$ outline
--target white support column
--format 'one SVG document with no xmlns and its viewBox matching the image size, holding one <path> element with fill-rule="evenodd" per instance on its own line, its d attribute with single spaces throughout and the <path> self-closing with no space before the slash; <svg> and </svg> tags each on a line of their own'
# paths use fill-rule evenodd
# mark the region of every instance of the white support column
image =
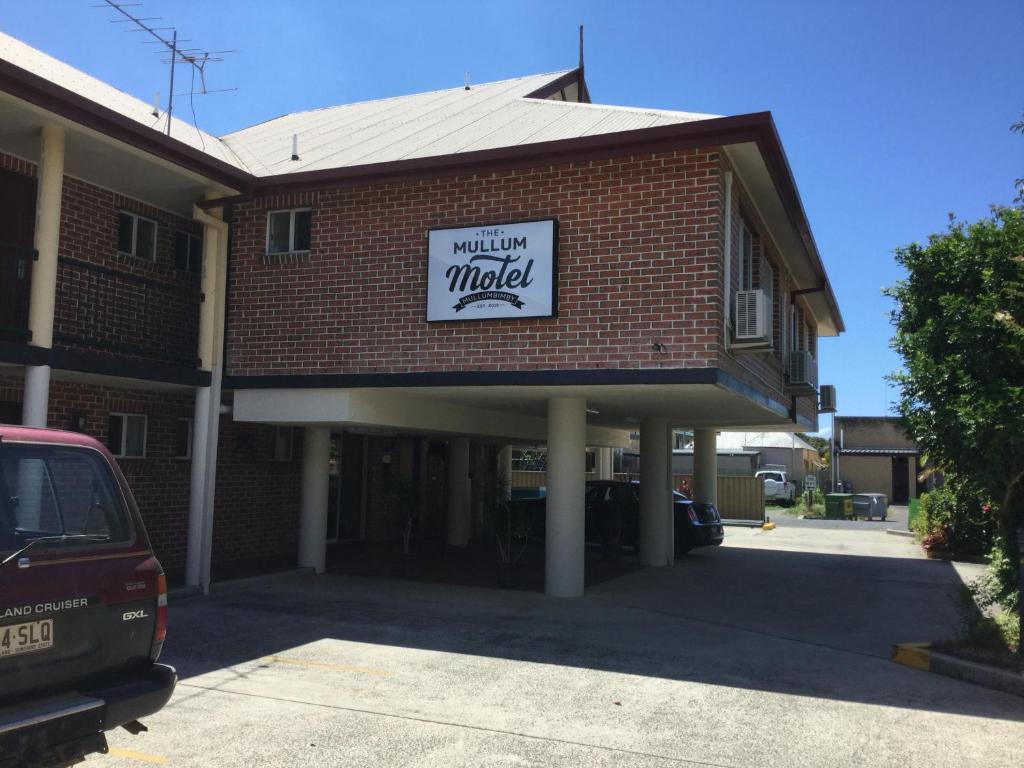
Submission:
<svg viewBox="0 0 1024 768">
<path fill-rule="evenodd" d="M 469 461 L 470 447 L 468 438 L 452 438 L 449 443 L 448 480 L 448 508 L 447 525 L 448 543 L 453 546 L 464 547 L 468 545 L 471 528 L 471 498 L 469 482 Z"/>
<path fill-rule="evenodd" d="M 642 564 L 650 566 L 663 566 L 672 564 L 674 549 L 672 539 L 671 450 L 671 432 L 668 420 L 663 417 L 652 417 L 642 421 L 640 431 L 640 556 Z"/>
<path fill-rule="evenodd" d="M 48 419 L 48 398 L 51 373 L 51 368 L 45 364 L 38 366 L 27 366 L 25 370 L 23 412 L 22 422 L 24 426 L 39 427 L 46 427 Z"/>
<path fill-rule="evenodd" d="M 326 426 L 306 426 L 304 431 L 301 508 L 299 554 L 299 567 L 312 568 L 319 574 L 325 571 L 329 481 L 330 439 L 330 428 Z"/>
<path fill-rule="evenodd" d="M 695 429 L 694 434 L 694 460 L 693 497 L 695 502 L 713 504 L 717 506 L 717 456 L 716 441 L 717 437 L 715 429 Z"/>
<path fill-rule="evenodd" d="M 32 266 L 29 318 L 29 329 L 32 334 L 31 345 L 47 348 L 52 348 L 57 273 L 65 146 L 65 136 L 63 128 L 53 125 L 44 125 L 41 132 L 34 242 L 38 257 Z M 45 427 L 47 423 L 50 366 L 28 366 L 25 375 L 23 410 L 23 423 L 28 426 Z"/>
<path fill-rule="evenodd" d="M 614 476 L 614 461 L 613 449 L 609 447 L 600 447 L 596 449 L 596 478 L 599 480 L 612 480 Z"/>
<path fill-rule="evenodd" d="M 185 582 L 188 586 L 203 587 L 202 572 L 203 532 L 203 510 L 205 502 L 205 483 L 209 442 L 210 410 L 210 387 L 197 387 L 195 395 L 190 485 L 190 511 L 188 525 Z"/>
<path fill-rule="evenodd" d="M 190 485 L 190 505 L 186 560 L 186 585 L 201 587 L 205 594 L 209 590 L 213 543 L 213 525 L 223 366 L 223 340 L 225 288 L 226 284 L 228 226 L 223 220 L 195 207 L 192 216 L 204 224 L 203 253 L 198 343 L 199 368 L 211 373 L 211 386 L 196 388 Z"/>
<path fill-rule="evenodd" d="M 557 597 L 578 597 L 584 594 L 586 449 L 586 401 L 582 398 L 551 398 L 548 403 L 547 484 L 545 545 L 545 593 Z"/>
</svg>

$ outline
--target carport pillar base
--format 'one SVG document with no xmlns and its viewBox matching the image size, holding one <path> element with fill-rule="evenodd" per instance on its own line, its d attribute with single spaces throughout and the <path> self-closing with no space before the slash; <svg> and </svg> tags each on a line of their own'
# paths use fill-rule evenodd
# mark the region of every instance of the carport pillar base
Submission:
<svg viewBox="0 0 1024 768">
<path fill-rule="evenodd" d="M 553 398 L 548 401 L 547 476 L 547 490 L 545 532 L 545 593 L 553 597 L 581 597 L 584 593 L 586 442 L 586 401 L 582 398 Z"/>
<path fill-rule="evenodd" d="M 713 504 L 717 507 L 717 449 L 716 444 L 717 434 L 715 429 L 695 429 L 694 434 L 694 453 L 693 500 L 698 503 Z"/>
<path fill-rule="evenodd" d="M 312 568 L 318 575 L 325 571 L 329 478 L 330 440 L 330 427 L 306 426 L 304 431 L 301 511 L 299 551 L 299 567 Z"/>
<path fill-rule="evenodd" d="M 448 510 L 447 523 L 448 545 L 458 547 L 467 547 L 471 530 L 471 497 L 469 480 L 470 444 L 468 438 L 453 438 L 449 444 L 448 481 Z"/>
<path fill-rule="evenodd" d="M 671 432 L 667 418 L 648 418 L 641 423 L 640 436 L 640 516 L 639 535 L 641 564 L 649 566 L 661 566 L 670 565 L 674 558 L 673 525 L 673 507 L 671 481 Z"/>
<path fill-rule="evenodd" d="M 51 368 L 45 365 L 40 366 L 28 366 L 25 370 L 22 422 L 24 426 L 37 427 L 46 427 L 48 418 L 48 401 L 51 373 Z"/>
</svg>

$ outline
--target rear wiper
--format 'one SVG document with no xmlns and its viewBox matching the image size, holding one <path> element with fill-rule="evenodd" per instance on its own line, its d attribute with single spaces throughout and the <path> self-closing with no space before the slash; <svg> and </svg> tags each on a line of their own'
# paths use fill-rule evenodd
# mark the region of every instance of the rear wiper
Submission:
<svg viewBox="0 0 1024 768">
<path fill-rule="evenodd" d="M 33 539 L 1 561 L 0 562 L 0 568 L 12 561 L 37 544 L 42 543 L 61 543 L 69 541 L 88 541 L 97 542 L 110 541 L 110 536 L 103 534 L 60 534 L 62 535 L 45 536 Z"/>
</svg>

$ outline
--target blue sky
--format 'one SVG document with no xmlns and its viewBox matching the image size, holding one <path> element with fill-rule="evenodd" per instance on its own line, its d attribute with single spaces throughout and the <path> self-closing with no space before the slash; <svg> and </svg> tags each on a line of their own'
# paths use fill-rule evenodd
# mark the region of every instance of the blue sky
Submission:
<svg viewBox="0 0 1024 768">
<path fill-rule="evenodd" d="M 1024 138 L 1008 130 L 1024 111 L 1020 48 L 1024 35 L 1024 4 L 1020 0 L 956 2 L 938 0 L 841 3 L 822 0 L 755 2 L 580 2 L 388 1 L 362 3 L 271 0 L 146 0 L 133 12 L 165 18 L 197 47 L 239 50 L 221 64 L 210 64 L 209 87 L 239 89 L 194 100 L 200 126 L 218 135 L 290 111 L 461 85 L 467 70 L 474 83 L 571 67 L 577 62 L 577 25 L 586 26 L 587 79 L 595 102 L 728 114 L 772 110 L 849 330 L 842 337 L 821 342 L 820 381 L 837 384 L 840 414 L 885 414 L 893 397 L 883 377 L 900 365 L 889 347 L 888 301 L 879 291 L 900 277 L 891 249 L 945 228 L 949 211 L 968 221 L 985 215 L 990 205 L 1011 202 L 1013 179 L 1024 174 Z M 5 4 L 0 29 L 147 101 L 167 92 L 166 66 L 108 11 L 88 7 L 101 0 L 38 0 Z M 179 98 L 174 114 L 185 117 L 188 101 Z"/>
</svg>

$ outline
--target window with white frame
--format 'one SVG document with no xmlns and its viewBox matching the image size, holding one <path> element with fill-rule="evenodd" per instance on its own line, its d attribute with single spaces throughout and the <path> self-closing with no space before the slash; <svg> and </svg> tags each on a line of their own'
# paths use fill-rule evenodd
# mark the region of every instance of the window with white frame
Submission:
<svg viewBox="0 0 1024 768">
<path fill-rule="evenodd" d="M 754 243 L 754 235 L 745 222 L 740 223 L 739 256 L 738 262 L 739 276 L 737 290 L 743 291 L 753 289 Z"/>
<path fill-rule="evenodd" d="M 790 309 L 791 339 L 791 349 L 794 351 L 805 351 L 808 349 L 807 342 L 807 333 L 803 309 L 793 304 Z"/>
<path fill-rule="evenodd" d="M 142 259 L 155 262 L 156 258 L 157 222 L 127 211 L 121 211 L 119 215 L 118 234 L 118 251 L 123 254 Z"/>
<path fill-rule="evenodd" d="M 108 448 L 116 458 L 145 458 L 146 452 L 147 428 L 147 417 L 141 414 L 111 413 L 109 417 Z"/>
<path fill-rule="evenodd" d="M 275 427 L 273 450 L 271 460 L 284 462 L 291 461 L 292 457 L 293 429 L 290 427 Z"/>
<path fill-rule="evenodd" d="M 197 274 L 201 273 L 202 257 L 202 238 L 196 236 L 186 232 L 178 231 L 175 236 L 175 265 L 177 269 Z"/>
<path fill-rule="evenodd" d="M 311 237 L 311 210 L 307 208 L 273 211 L 269 212 L 267 222 L 266 253 L 270 255 L 303 252 L 310 250 Z"/>
<path fill-rule="evenodd" d="M 193 429 L 193 420 L 188 418 L 179 418 L 176 423 L 175 446 L 175 456 L 179 459 L 191 459 L 192 455 Z"/>
</svg>

